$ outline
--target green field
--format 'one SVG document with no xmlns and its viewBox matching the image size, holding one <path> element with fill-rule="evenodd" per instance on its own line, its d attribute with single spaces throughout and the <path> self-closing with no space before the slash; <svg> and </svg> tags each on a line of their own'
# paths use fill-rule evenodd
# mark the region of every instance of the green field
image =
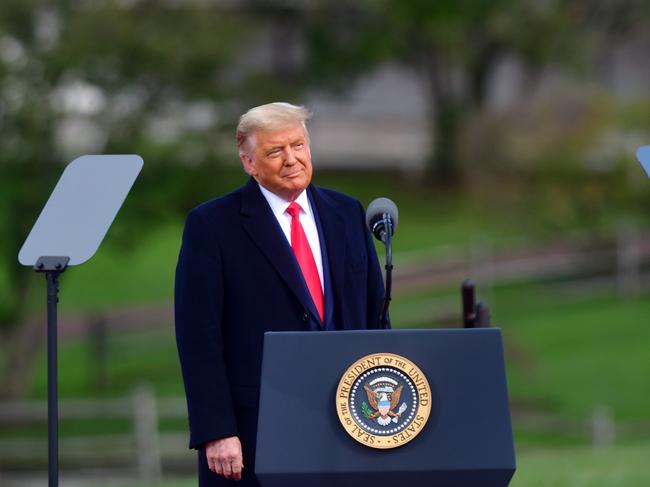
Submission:
<svg viewBox="0 0 650 487">
<path fill-rule="evenodd" d="M 530 451 L 519 454 L 517 461 L 517 470 L 510 487 L 642 487 L 650 484 L 650 470 L 647 465 L 647 459 L 650 455 L 650 444 L 620 446 L 609 450 L 597 451 L 586 448 L 562 448 L 564 449 Z M 190 487 L 196 485 L 194 478 L 183 481 L 175 480 L 154 485 L 130 484 L 127 487 Z"/>
<path fill-rule="evenodd" d="M 436 196 L 422 188 L 401 186 L 385 175 L 324 176 L 319 184 L 356 196 L 365 206 L 379 194 L 393 198 L 399 206 L 401 215 L 394 247 L 397 261 L 401 254 L 406 260 L 423 251 L 442 246 L 467 246 L 475 239 L 501 242 L 527 234 L 538 237 L 545 232 L 532 225 L 522 212 L 522 208 L 487 207 L 480 202 L 446 195 Z M 174 270 L 182 233 L 183 221 L 171 221 L 147 234 L 138 233 L 132 236 L 138 243 L 129 249 L 123 249 L 124 235 L 118 238 L 110 230 L 99 252 L 87 263 L 71 270 L 62 276 L 62 291 L 60 309 L 64 311 L 85 311 L 106 309 L 110 307 L 154 302 L 171 301 L 172 295 Z M 43 284 L 34 277 L 31 308 L 35 310 L 43 307 Z M 119 214 L 116 223 L 119 228 Z"/>
<path fill-rule="evenodd" d="M 596 451 L 587 448 L 544 450 L 525 452 L 518 456 L 518 468 L 512 483 L 511 487 L 638 487 L 650 484 L 650 470 L 646 462 L 650 455 L 650 445 L 646 444 L 619 446 L 610 450 Z"/>
<path fill-rule="evenodd" d="M 589 418 L 597 406 L 607 406 L 616 421 L 650 421 L 650 362 L 646 359 L 650 337 L 650 296 L 617 297 L 614 288 L 600 288 L 590 292 L 576 292 L 575 281 L 526 282 L 487 286 L 479 281 L 479 294 L 490 302 L 494 323 L 503 329 L 511 404 L 516 411 L 528 411 L 580 421 Z M 172 321 L 137 329 L 111 329 L 107 334 L 105 362 L 99 362 L 87 332 L 61 341 L 59 354 L 60 397 L 64 398 L 125 396 L 141 383 L 150 383 L 159 397 L 179 397 L 183 392 L 174 338 Z M 84 266 L 70 269 L 62 276 L 61 311 L 75 316 L 140 305 L 168 306 L 172 305 L 174 268 L 182 231 L 181 221 L 170 223 L 142 238 L 134 249 L 128 253 L 112 242 L 110 235 L 97 256 Z M 470 200 L 457 205 L 445 196 L 433 197 L 415 191 L 391 194 L 386 185 L 377 190 L 355 189 L 356 179 L 340 182 L 338 187 L 356 195 L 366 204 L 376 193 L 389 195 L 399 203 L 402 214 L 395 243 L 395 264 L 415 261 L 433 248 L 469 249 L 472 240 L 489 242 L 493 248 L 552 238 L 544 229 L 531 229 L 528 221 L 516 212 L 494 211 Z M 588 434 L 530 429 L 515 423 L 515 441 L 518 454 L 518 471 L 512 485 L 518 487 L 646 486 L 650 475 L 643 461 L 650 453 L 649 439 L 642 436 L 618 437 L 615 449 L 591 451 Z M 447 326 L 425 317 L 434 315 L 439 302 L 460 311 L 459 289 L 419 289 L 395 294 L 390 313 L 395 326 L 407 321 L 415 326 Z M 89 426 L 88 422 L 67 421 L 61 424 L 61 436 L 70 436 L 130 431 L 128 422 L 113 421 Z M 31 380 L 30 397 L 46 398 L 45 357 L 42 353 Z M 35 312 L 41 305 L 45 285 L 38 281 L 33 296 Z M 163 430 L 185 430 L 184 420 L 162 423 Z M 107 380 L 104 388 L 98 386 L 98 366 L 104 366 Z M 164 485 L 170 487 L 195 485 L 190 481 Z M 42 436 L 42 429 L 35 429 L 27 435 Z"/>
<path fill-rule="evenodd" d="M 650 390 L 650 377 L 646 351 L 650 338 L 647 317 L 650 313 L 650 299 L 646 296 L 625 299 L 607 294 L 574 298 L 567 297 L 562 286 L 555 284 L 529 284 L 492 287 L 488 293 L 494 320 L 504 330 L 511 396 L 515 404 L 527 404 L 537 409 L 580 417 L 588 416 L 595 405 L 608 405 L 619 419 L 646 418 L 650 407 L 650 396 L 642 392 Z M 102 252 L 92 264 L 69 271 L 63 278 L 61 302 L 63 310 L 98 309 L 149 302 L 170 303 L 173 283 L 173 264 L 178 244 L 178 234 L 170 228 L 152 237 L 145 249 L 124 257 Z M 182 394 L 174 341 L 172 323 L 162 323 L 155 329 L 109 332 L 108 350 L 109 394 L 124 394 L 138 381 L 151 381 L 160 395 Z M 75 397 L 93 394 L 93 354 L 84 336 L 60 344 L 60 386 L 62 396 Z M 436 304 L 427 290 L 409 294 L 396 295 L 392 309 L 393 322 L 397 325 L 415 309 L 427 309 Z M 38 367 L 33 390 L 36 396 L 45 396 L 44 364 Z M 448 298 L 460 308 L 460 294 L 454 291 Z M 167 261 L 167 266 L 152 266 L 151 261 Z"/>
<path fill-rule="evenodd" d="M 650 390 L 650 368 L 645 351 L 650 340 L 650 329 L 646 324 L 650 309 L 648 296 L 622 299 L 611 293 L 572 295 L 566 291 L 571 283 L 525 283 L 484 288 L 479 281 L 479 292 L 490 301 L 494 322 L 503 328 L 513 404 L 524 404 L 533 409 L 579 417 L 587 417 L 595 405 L 607 405 L 619 419 L 648 418 L 650 395 L 642 392 Z M 63 313 L 92 312 L 149 303 L 171 306 L 175 263 L 182 231 L 182 222 L 167 225 L 145 237 L 133 251 L 125 252 L 111 243 L 110 237 L 95 258 L 83 266 L 71 269 L 62 276 L 61 308 Z M 472 239 L 485 238 L 503 247 L 518 234 L 518 242 L 530 237 L 514 213 L 509 219 L 503 213 L 493 212 L 469 201 L 456 205 L 444 198 L 399 190 L 393 195 L 383 179 L 359 186 L 356 178 L 338 181 L 337 187 L 356 195 L 365 203 L 376 193 L 388 194 L 401 204 L 402 214 L 395 243 L 395 264 L 412 259 L 418 252 L 443 244 L 464 248 Z M 162 323 L 155 329 L 110 332 L 108 339 L 108 395 L 124 394 L 137 382 L 150 380 L 160 395 L 182 394 L 173 334 L 173 323 Z M 80 337 L 61 344 L 60 388 L 63 397 L 93 394 L 92 355 L 86 338 Z M 391 310 L 393 322 L 399 326 L 401 320 L 412 323 L 412 313 L 426 316 L 428 309 L 433 314 L 437 298 L 445 298 L 459 310 L 461 297 L 457 291 L 419 289 L 414 292 L 395 294 Z M 33 395 L 43 397 L 45 393 L 44 366 L 39 365 L 32 389 Z M 36 304 L 42 301 L 42 283 L 37 283 L 34 298 Z"/>
<path fill-rule="evenodd" d="M 650 406 L 650 395 L 642 392 L 650 390 L 646 349 L 650 339 L 647 317 L 650 312 L 650 301 L 646 296 L 625 299 L 602 297 L 566 302 L 541 285 L 522 285 L 517 287 L 499 287 L 492 289 L 495 321 L 503 328 L 509 375 L 510 394 L 514 404 L 525 404 L 535 409 L 577 417 L 588 417 L 595 405 L 606 405 L 612 409 L 617 419 L 646 419 Z M 160 327 L 130 331 L 113 331 L 108 334 L 108 394 L 113 395 L 126 394 L 137 382 L 150 381 L 161 395 L 182 394 L 172 323 L 161 323 Z M 63 397 L 76 397 L 94 394 L 94 356 L 86 336 L 63 342 L 60 351 L 60 392 Z M 44 358 L 38 367 L 33 391 L 36 396 L 44 397 L 46 393 Z M 400 309 L 409 310 L 409 297 L 405 296 L 403 302 L 397 296 L 392 320 L 399 325 Z"/>
</svg>

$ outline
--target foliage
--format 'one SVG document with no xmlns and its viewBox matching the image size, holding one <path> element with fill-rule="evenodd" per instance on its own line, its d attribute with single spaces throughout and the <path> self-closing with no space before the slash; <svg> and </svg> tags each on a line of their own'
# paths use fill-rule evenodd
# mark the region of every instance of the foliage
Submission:
<svg viewBox="0 0 650 487">
<path fill-rule="evenodd" d="M 6 354 L 5 372 L 22 370 L 12 360 L 12 356 L 26 356 L 31 353 L 16 346 L 24 327 L 11 330 L 23 315 L 31 278 L 28 270 L 19 268 L 16 258 L 18 250 L 63 168 L 64 163 L 83 153 L 140 153 L 146 166 L 113 229 L 113 242 L 125 247 L 153 227 L 170 219 L 178 219 L 199 197 L 212 195 L 223 183 L 222 163 L 214 142 L 220 121 L 214 104 L 226 96 L 229 85 L 223 80 L 246 35 L 248 20 L 235 12 L 192 2 L 173 4 L 150 1 L 134 2 L 100 1 L 79 5 L 72 2 L 49 3 L 38 0 L 8 0 L 0 11 L 0 227 L 3 237 L 0 248 L 0 327 Z M 0 389 L 0 395 L 19 393 Z M 0 380 L 5 387 L 15 381 Z"/>
<path fill-rule="evenodd" d="M 85 3 L 6 0 L 0 12 L 0 231 L 0 331 L 6 370 L 21 370 L 10 357 L 30 355 L 16 345 L 14 325 L 19 322 L 32 292 L 33 275 L 16 264 L 17 251 L 65 162 L 84 152 L 138 153 L 146 159 L 144 170 L 108 236 L 107 245 L 121 249 L 130 248 L 167 221 L 176 225 L 190 206 L 232 187 L 243 178 L 224 167 L 220 142 L 223 129 L 231 129 L 240 104 L 280 98 L 294 101 L 311 87 L 347 87 L 354 79 L 386 60 L 405 64 L 421 76 L 427 87 L 435 146 L 431 162 L 442 183 L 458 180 L 460 171 L 469 180 L 478 165 L 484 168 L 480 186 L 490 189 L 489 205 L 500 205 L 522 215 L 531 210 L 540 218 L 526 228 L 540 224 L 554 231 L 574 224 L 596 223 L 594 215 L 607 204 L 632 205 L 646 202 L 638 182 L 633 191 L 617 191 L 631 180 L 625 161 L 616 155 L 613 170 L 589 175 L 579 167 L 582 150 L 597 138 L 616 109 L 591 102 L 571 131 L 551 134 L 537 157 L 521 161 L 510 145 L 527 146 L 527 135 L 538 132 L 515 117 L 500 124 L 486 117 L 484 124 L 471 125 L 483 113 L 486 84 L 501 56 L 513 53 L 525 61 L 531 80 L 549 63 L 567 62 L 586 70 L 598 46 L 640 24 L 631 12 L 647 18 L 647 5 L 634 0 L 586 2 L 516 0 L 370 0 L 340 2 L 213 4 L 203 2 L 103 1 Z M 460 222 L 450 215 L 438 241 L 448 232 L 457 235 L 482 224 Z M 644 125 L 643 110 L 628 108 L 636 126 Z M 431 234 L 410 229 L 416 247 Z M 431 196 L 420 192 L 414 207 L 432 202 Z M 418 213 L 421 228 L 433 224 L 430 215 Z M 270 38 L 271 51 L 255 51 Z M 556 128 L 555 120 L 543 118 L 543 125 Z M 518 172 L 509 170 L 521 163 L 531 165 Z M 472 137 L 472 126 L 485 137 Z M 478 220 L 490 211 L 476 211 Z M 458 147 L 471 147 L 469 156 Z M 527 193 L 533 180 L 536 192 Z M 472 167 L 458 165 L 470 159 Z M 0 379 L 0 389 L 9 382 Z"/>
<path fill-rule="evenodd" d="M 620 108 L 612 97 L 601 89 L 583 86 L 571 89 L 556 89 L 544 96 L 531 97 L 525 105 L 495 113 L 484 113 L 468 123 L 462 135 L 464 143 L 458 157 L 465 176 L 465 190 L 476 197 L 517 206 L 527 206 L 537 219 L 536 225 L 551 231 L 560 231 L 564 228 L 597 227 L 618 211 L 634 212 L 650 203 L 646 180 L 640 178 L 642 171 L 630 149 L 645 143 L 644 133 L 648 134 L 647 122 L 638 115 L 638 108 Z"/>
<path fill-rule="evenodd" d="M 430 168 L 443 184 L 458 182 L 461 173 L 457 163 L 461 131 L 470 115 L 482 110 L 486 95 L 487 83 L 502 55 L 519 54 L 532 70 L 539 70 L 550 57 L 557 58 L 568 51 L 566 45 L 572 19 L 569 6 L 560 1 L 546 2 L 543 8 L 531 1 L 496 0 L 431 1 L 423 0 L 383 0 L 351 3 L 325 3 L 313 12 L 306 31 L 310 50 L 308 72 L 314 81 L 325 85 L 340 86 L 380 63 L 391 60 L 408 65 L 420 76 L 426 86 L 428 110 L 433 116 L 433 147 Z M 335 29 L 321 20 L 326 17 L 337 19 Z"/>
</svg>

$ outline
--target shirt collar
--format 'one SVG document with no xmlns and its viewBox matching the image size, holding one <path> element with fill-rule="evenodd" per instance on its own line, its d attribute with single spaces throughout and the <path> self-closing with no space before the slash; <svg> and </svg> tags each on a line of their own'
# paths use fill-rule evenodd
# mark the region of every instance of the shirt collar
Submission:
<svg viewBox="0 0 650 487">
<path fill-rule="evenodd" d="M 272 210 L 275 215 L 280 215 L 284 214 L 290 203 L 261 185 L 258 183 L 260 189 Z M 295 200 L 301 207 L 301 213 L 308 215 L 311 215 L 311 211 L 307 194 L 307 193 L 304 189 Z"/>
</svg>

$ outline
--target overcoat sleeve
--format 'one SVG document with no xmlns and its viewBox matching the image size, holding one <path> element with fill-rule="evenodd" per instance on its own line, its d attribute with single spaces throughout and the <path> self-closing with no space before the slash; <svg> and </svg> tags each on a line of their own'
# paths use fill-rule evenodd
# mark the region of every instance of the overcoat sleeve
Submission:
<svg viewBox="0 0 650 487">
<path fill-rule="evenodd" d="M 237 435 L 237 429 L 234 415 L 229 382 L 223 358 L 222 323 L 224 296 L 224 280 L 214 222 L 209 223 L 199 209 L 193 209 L 187 217 L 176 271 L 175 292 L 175 320 L 177 345 L 186 393 L 190 428 L 190 448 L 199 448 L 207 441 Z"/>
</svg>

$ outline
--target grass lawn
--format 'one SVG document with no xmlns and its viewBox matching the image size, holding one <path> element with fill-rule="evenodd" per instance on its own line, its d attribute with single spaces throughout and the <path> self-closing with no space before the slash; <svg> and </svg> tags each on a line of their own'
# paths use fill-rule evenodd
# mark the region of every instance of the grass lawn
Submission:
<svg viewBox="0 0 650 487">
<path fill-rule="evenodd" d="M 574 298 L 569 296 L 563 286 L 543 284 L 521 284 L 481 289 L 491 305 L 493 323 L 503 329 L 509 380 L 510 396 L 514 404 L 526 405 L 537 410 L 580 418 L 588 418 L 596 405 L 603 405 L 611 409 L 616 419 L 648 419 L 650 407 L 650 362 L 647 357 L 650 344 L 650 329 L 647 325 L 650 314 L 650 298 L 646 295 L 630 298 L 623 298 L 610 294 Z M 391 315 L 394 323 L 399 324 L 401 315 L 408 316 L 415 308 L 425 309 L 445 300 L 444 296 L 428 297 L 419 294 L 414 296 L 396 296 L 392 306 Z M 454 290 L 446 299 L 460 310 L 460 293 Z"/>
<path fill-rule="evenodd" d="M 608 296 L 579 300 L 567 300 L 542 286 L 530 285 L 496 287 L 490 291 L 495 303 L 493 310 L 495 322 L 503 328 L 509 379 L 510 397 L 513 403 L 541 411 L 579 418 L 588 418 L 596 405 L 605 405 L 613 411 L 616 420 L 647 419 L 650 408 L 650 365 L 647 361 L 647 348 L 650 341 L 650 329 L 647 325 L 647 317 L 650 313 L 650 299 L 646 296 L 624 299 Z M 106 368 L 108 380 L 106 395 L 125 395 L 139 382 L 150 382 L 159 395 L 174 396 L 183 394 L 172 323 L 161 323 L 160 327 L 130 331 L 112 330 L 108 335 Z M 97 363 L 87 338 L 83 336 L 61 343 L 59 355 L 60 393 L 62 397 L 80 397 L 97 394 L 95 372 Z M 46 397 L 45 354 L 37 366 L 32 392 L 37 397 Z M 401 310 L 409 309 L 409 297 L 396 298 L 392 319 L 399 325 Z M 451 296 L 455 300 L 460 307 L 460 296 Z"/>
<path fill-rule="evenodd" d="M 506 342 L 510 384 L 512 397 L 535 402 L 545 410 L 572 416 L 584 417 L 589 415 L 594 405 L 604 405 L 611 409 L 617 419 L 648 419 L 650 408 L 650 364 L 648 360 L 650 300 L 648 296 L 625 298 L 609 296 L 567 302 L 555 293 L 520 293 L 513 291 L 496 292 L 496 315 L 498 323 L 502 325 Z"/>
<path fill-rule="evenodd" d="M 562 283 L 524 284 L 484 288 L 479 281 L 479 292 L 489 300 L 495 324 L 503 327 L 511 398 L 514 404 L 523 404 L 536 410 L 583 418 L 588 417 L 596 404 L 610 407 L 617 420 L 650 418 L 650 363 L 647 359 L 650 329 L 647 325 L 650 308 L 648 296 L 622 299 L 612 294 L 587 297 L 573 296 Z M 401 216 L 395 242 L 395 264 L 413 254 L 437 246 L 466 246 L 474 239 L 491 239 L 499 246 L 521 235 L 531 238 L 545 235 L 520 209 L 493 208 L 468 200 L 460 201 L 445 195 L 436 195 L 413 188 L 408 190 L 384 178 L 368 176 L 362 185 L 359 177 L 331 179 L 326 175 L 316 182 L 353 194 L 366 204 L 377 195 L 388 195 L 400 205 Z M 173 222 L 139 239 L 139 244 L 129 253 L 116 248 L 110 236 L 95 257 L 85 265 L 70 269 L 61 278 L 61 312 L 91 311 L 149 303 L 171 304 L 175 266 L 183 222 Z M 60 397 L 127 394 L 139 382 L 150 382 L 159 395 L 176 396 L 183 393 L 175 347 L 172 323 L 161 323 L 157 329 L 112 332 L 108 334 L 107 389 L 97 392 L 94 371 L 97 363 L 86 338 L 80 337 L 60 343 Z M 440 300 L 460 310 L 459 290 L 444 292 L 425 290 L 395 296 L 391 308 L 393 323 L 412 322 L 411 315 L 425 316 L 429 309 L 433 313 Z M 45 363 L 44 354 L 36 369 L 31 392 L 34 397 L 46 397 Z M 39 281 L 34 292 L 34 310 L 43 305 L 44 283 Z M 527 436 L 525 443 L 536 443 Z"/>
<path fill-rule="evenodd" d="M 510 485 L 512 487 L 638 487 L 650 485 L 650 470 L 647 466 L 647 460 L 650 456 L 650 444 L 620 446 L 608 450 L 596 451 L 586 448 L 578 448 L 550 450 L 546 449 L 525 452 L 518 455 L 517 471 Z M 176 480 L 153 485 L 135 483 L 120 487 L 191 487 L 197 484 L 194 478 L 183 481 Z M 114 486 L 114 484 L 107 484 L 100 487 Z"/>
<path fill-rule="evenodd" d="M 638 487 L 650 485 L 650 470 L 647 463 L 650 456 L 650 444 L 618 446 L 607 450 L 597 451 L 587 448 L 580 448 L 530 451 L 518 455 L 518 469 L 510 486 L 514 487 Z"/>
<path fill-rule="evenodd" d="M 379 195 L 390 197 L 398 204 L 400 211 L 399 225 L 394 243 L 395 263 L 411 254 L 442 246 L 468 246 L 472 241 L 488 239 L 497 243 L 524 235 L 540 237 L 541 233 L 520 207 L 492 207 L 470 199 L 447 195 L 437 195 L 423 188 L 404 185 L 385 175 L 324 175 L 318 177 L 317 184 L 345 192 L 357 198 L 365 205 Z M 119 247 L 117 238 L 109 231 L 105 240 L 95 256 L 82 266 L 72 268 L 61 277 L 61 293 L 60 310 L 65 311 L 96 310 L 116 306 L 171 300 L 175 266 L 181 239 L 183 223 L 171 221 L 148 234 L 137 233 L 131 237 L 137 242 L 133 249 L 126 250 Z M 32 310 L 44 308 L 44 285 L 42 278 L 35 279 L 32 297 Z M 3 274 L 0 268 L 0 291 Z M 118 228 L 120 214 L 116 221 Z"/>
</svg>

